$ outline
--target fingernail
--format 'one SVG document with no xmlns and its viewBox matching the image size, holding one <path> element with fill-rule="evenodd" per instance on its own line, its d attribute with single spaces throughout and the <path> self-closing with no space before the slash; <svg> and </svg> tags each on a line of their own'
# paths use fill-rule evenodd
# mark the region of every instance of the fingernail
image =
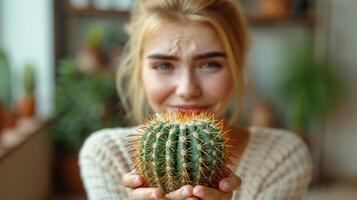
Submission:
<svg viewBox="0 0 357 200">
<path fill-rule="evenodd" d="M 135 179 L 135 183 L 139 185 L 141 184 L 141 178 L 140 177 L 136 177 Z"/>
<path fill-rule="evenodd" d="M 226 180 L 224 183 L 223 181 L 222 188 L 224 190 L 228 190 L 229 188 L 229 184 Z"/>
<path fill-rule="evenodd" d="M 197 195 L 202 198 L 204 197 L 204 193 L 201 189 L 200 191 L 198 191 Z"/>
<path fill-rule="evenodd" d="M 204 197 L 204 193 L 203 188 L 199 187 L 197 187 L 196 189 L 195 187 L 196 194 L 197 196 L 203 198 Z"/>
<path fill-rule="evenodd" d="M 187 188 L 185 188 L 181 190 L 181 195 L 186 196 L 190 195 L 189 194 L 189 192 Z"/>
<path fill-rule="evenodd" d="M 156 192 L 152 192 L 151 195 L 152 200 L 153 199 L 157 199 L 157 197 Z"/>
</svg>

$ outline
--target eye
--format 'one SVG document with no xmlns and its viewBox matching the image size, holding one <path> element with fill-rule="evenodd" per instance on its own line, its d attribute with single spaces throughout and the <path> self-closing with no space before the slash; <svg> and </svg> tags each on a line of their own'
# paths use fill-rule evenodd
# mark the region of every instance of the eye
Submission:
<svg viewBox="0 0 357 200">
<path fill-rule="evenodd" d="M 207 63 L 203 63 L 201 66 L 201 68 L 208 69 L 217 69 L 221 68 L 221 64 L 217 62 L 205 62 Z"/>
<path fill-rule="evenodd" d="M 168 70 L 173 69 L 174 66 L 170 63 L 157 63 L 153 65 L 152 68 L 156 70 Z"/>
</svg>

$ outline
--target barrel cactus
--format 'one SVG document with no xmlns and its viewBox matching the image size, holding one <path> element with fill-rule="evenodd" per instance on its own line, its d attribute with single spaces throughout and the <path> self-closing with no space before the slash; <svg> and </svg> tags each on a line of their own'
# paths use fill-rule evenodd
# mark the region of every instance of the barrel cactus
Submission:
<svg viewBox="0 0 357 200">
<path fill-rule="evenodd" d="M 154 187 L 159 187 L 165 193 L 173 191 L 178 189 L 182 186 L 187 184 L 194 185 L 202 185 L 217 188 L 219 180 L 231 173 L 227 165 L 231 164 L 230 159 L 231 156 L 228 133 L 224 126 L 224 122 L 216 120 L 212 114 L 204 113 L 199 114 L 184 112 L 171 112 L 153 116 L 148 120 L 138 129 L 138 133 L 133 135 L 138 137 L 132 141 L 131 146 L 134 152 L 134 163 L 137 170 L 144 179 L 147 186 Z"/>
</svg>

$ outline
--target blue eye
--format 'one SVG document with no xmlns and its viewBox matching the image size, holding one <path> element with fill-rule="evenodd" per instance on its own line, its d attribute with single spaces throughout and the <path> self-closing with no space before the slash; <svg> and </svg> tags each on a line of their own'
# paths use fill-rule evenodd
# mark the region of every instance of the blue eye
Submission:
<svg viewBox="0 0 357 200">
<path fill-rule="evenodd" d="M 158 70 L 168 70 L 173 68 L 173 65 L 169 63 L 161 63 L 157 64 L 153 65 L 153 67 L 151 68 Z"/>
<path fill-rule="evenodd" d="M 202 66 L 202 68 L 211 69 L 216 69 L 221 67 L 221 64 L 220 64 L 216 62 L 207 62 L 209 63 L 204 63 Z"/>
</svg>

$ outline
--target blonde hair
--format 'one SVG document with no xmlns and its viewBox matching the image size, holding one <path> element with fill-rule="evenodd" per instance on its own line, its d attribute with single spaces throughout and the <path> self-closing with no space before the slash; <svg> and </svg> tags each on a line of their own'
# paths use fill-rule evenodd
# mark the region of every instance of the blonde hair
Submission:
<svg viewBox="0 0 357 200">
<path fill-rule="evenodd" d="M 146 98 L 142 84 L 141 75 L 142 56 L 145 43 L 149 37 L 162 23 L 170 21 L 179 21 L 191 23 L 204 23 L 210 25 L 217 33 L 223 45 L 227 55 L 227 60 L 231 71 L 234 88 L 235 107 L 230 116 L 230 123 L 235 122 L 239 116 L 241 95 L 243 88 L 243 67 L 245 60 L 247 49 L 248 37 L 244 17 L 240 8 L 234 0 L 137 0 L 133 8 L 130 21 L 126 28 L 129 38 L 123 52 L 121 62 L 118 68 L 117 75 L 117 89 L 123 105 L 131 122 L 140 122 L 151 111 Z"/>
</svg>

